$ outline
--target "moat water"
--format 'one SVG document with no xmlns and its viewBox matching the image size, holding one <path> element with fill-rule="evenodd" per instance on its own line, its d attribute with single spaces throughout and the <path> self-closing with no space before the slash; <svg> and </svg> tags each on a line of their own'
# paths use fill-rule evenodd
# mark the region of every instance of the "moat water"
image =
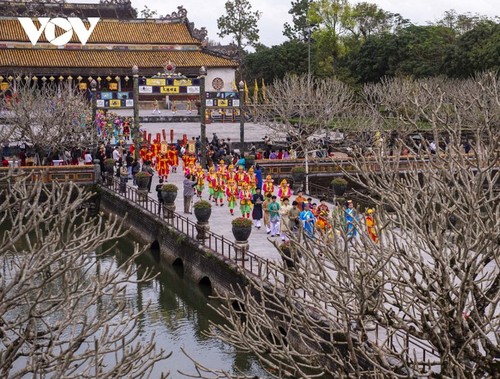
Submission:
<svg viewBox="0 0 500 379">
<path fill-rule="evenodd" d="M 151 378 L 159 378 L 162 372 L 170 371 L 170 378 L 183 378 L 179 371 L 190 374 L 196 374 L 193 362 L 181 351 L 181 346 L 194 359 L 207 367 L 232 373 L 239 373 L 263 378 L 268 377 L 255 357 L 248 354 L 237 352 L 235 348 L 222 342 L 213 336 L 208 336 L 209 322 L 221 323 L 225 322 L 208 305 L 218 306 L 216 302 L 209 298 L 210 289 L 196 284 L 183 277 L 182 268 L 174 267 L 157 262 L 149 250 L 134 263 L 141 268 L 139 274 L 148 268 L 159 275 L 149 283 L 140 285 L 129 285 L 127 289 L 127 295 L 130 301 L 138 310 L 143 308 L 150 301 L 150 306 L 139 326 L 145 338 L 155 333 L 157 346 L 173 354 L 170 358 L 157 364 Z M 133 250 L 133 240 L 129 238 L 123 238 L 118 243 L 113 253 L 104 258 L 103 266 L 120 264 Z"/>
</svg>

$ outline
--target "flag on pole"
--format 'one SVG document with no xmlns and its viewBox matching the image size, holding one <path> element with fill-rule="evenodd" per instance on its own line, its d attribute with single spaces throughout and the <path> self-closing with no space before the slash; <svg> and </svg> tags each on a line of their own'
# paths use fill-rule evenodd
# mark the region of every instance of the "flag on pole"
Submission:
<svg viewBox="0 0 500 379">
<path fill-rule="evenodd" d="M 232 87 L 234 92 L 238 92 L 238 88 L 237 88 L 235 80 L 233 80 L 232 83 Z"/>
<path fill-rule="evenodd" d="M 261 87 L 262 97 L 265 103 L 267 100 L 266 93 L 266 89 L 263 77 L 262 79 L 262 83 Z"/>
<path fill-rule="evenodd" d="M 245 104 L 248 104 L 249 100 L 249 91 L 246 81 L 244 81 L 244 92 L 245 100 Z"/>
<path fill-rule="evenodd" d="M 258 102 L 258 86 L 256 78 L 254 81 L 253 98 L 253 102 L 256 103 Z"/>
</svg>

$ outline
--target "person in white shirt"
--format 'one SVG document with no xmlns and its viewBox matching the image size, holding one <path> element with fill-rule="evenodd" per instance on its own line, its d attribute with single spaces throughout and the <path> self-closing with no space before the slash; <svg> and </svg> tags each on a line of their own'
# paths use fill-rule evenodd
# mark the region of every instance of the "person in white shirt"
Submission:
<svg viewBox="0 0 500 379">
<path fill-rule="evenodd" d="M 84 156 L 84 164 L 87 165 L 91 165 L 93 163 L 93 159 L 92 156 L 88 150 L 86 150 Z"/>
<path fill-rule="evenodd" d="M 117 145 L 113 151 L 112 156 L 112 158 L 116 161 L 114 162 L 119 163 L 121 160 L 121 156 L 118 145 Z"/>
</svg>

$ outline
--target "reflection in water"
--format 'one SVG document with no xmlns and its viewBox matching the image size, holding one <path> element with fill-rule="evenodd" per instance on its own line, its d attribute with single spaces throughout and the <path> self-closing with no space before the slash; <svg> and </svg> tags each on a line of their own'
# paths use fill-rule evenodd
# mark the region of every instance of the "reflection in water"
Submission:
<svg viewBox="0 0 500 379">
<path fill-rule="evenodd" d="M 224 322 L 207 304 L 212 301 L 208 297 L 207 291 L 182 276 L 182 267 L 173 267 L 156 261 L 150 251 L 141 256 L 136 262 L 139 276 L 144 275 L 150 270 L 158 276 L 148 284 L 129 285 L 127 292 L 128 300 L 138 312 L 143 310 L 147 304 L 151 304 L 149 310 L 142 316 L 139 326 L 144 339 L 155 333 L 157 346 L 173 353 L 170 358 L 158 364 L 151 377 L 159 378 L 161 372 L 170 371 L 171 377 L 176 378 L 180 377 L 177 371 L 194 374 L 194 366 L 190 359 L 182 353 L 181 347 L 191 355 L 191 357 L 210 368 L 236 373 L 242 372 L 247 375 L 255 375 L 263 378 L 268 377 L 254 357 L 250 355 L 236 352 L 234 348 L 212 337 L 206 335 L 209 329 L 209 321 L 220 323 Z M 113 255 L 109 255 L 106 259 L 110 265 L 118 265 L 123 262 L 133 249 L 133 242 L 129 239 L 121 239 L 117 245 Z"/>
</svg>

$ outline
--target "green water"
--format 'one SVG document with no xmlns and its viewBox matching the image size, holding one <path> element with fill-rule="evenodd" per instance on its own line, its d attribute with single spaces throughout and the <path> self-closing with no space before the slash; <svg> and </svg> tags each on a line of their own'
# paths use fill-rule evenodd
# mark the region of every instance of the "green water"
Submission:
<svg viewBox="0 0 500 379">
<path fill-rule="evenodd" d="M 141 309 L 151 300 L 150 308 L 141 321 L 140 326 L 143 337 L 149 337 L 152 333 L 156 333 L 156 344 L 168 351 L 172 351 L 172 356 L 168 359 L 157 364 L 151 378 L 159 378 L 162 371 L 170 371 L 170 378 L 179 378 L 183 377 L 178 371 L 195 374 L 194 366 L 190 359 L 181 352 L 181 346 L 193 358 L 207 367 L 235 373 L 240 371 L 247 375 L 255 375 L 262 378 L 268 377 L 254 356 L 237 352 L 234 348 L 213 337 L 206 337 L 210 321 L 220 323 L 224 322 L 207 304 L 214 301 L 208 298 L 208 289 L 198 286 L 182 276 L 182 270 L 156 262 L 151 253 L 149 251 L 134 263 L 143 268 L 149 267 L 158 275 L 153 281 L 146 285 L 129 285 L 127 289 L 127 296 L 136 309 Z M 133 250 L 133 241 L 127 238 L 120 240 L 114 252 L 105 258 L 103 264 L 117 265 Z"/>
</svg>

